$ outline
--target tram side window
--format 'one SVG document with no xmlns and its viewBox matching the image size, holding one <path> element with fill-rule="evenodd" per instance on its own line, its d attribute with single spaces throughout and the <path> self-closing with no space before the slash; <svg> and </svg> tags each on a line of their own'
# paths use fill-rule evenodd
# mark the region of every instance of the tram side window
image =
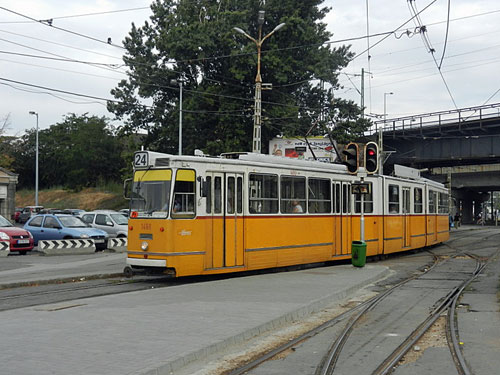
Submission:
<svg viewBox="0 0 500 375">
<path fill-rule="evenodd" d="M 390 214 L 398 213 L 400 212 L 399 193 L 399 186 L 395 185 L 388 185 L 389 191 L 388 197 L 389 213 L 392 213 Z"/>
<path fill-rule="evenodd" d="M 235 178 L 231 176 L 229 176 L 227 182 L 226 198 L 227 202 L 227 209 L 226 209 L 228 214 L 234 214 L 235 210 Z"/>
<path fill-rule="evenodd" d="M 249 174 L 249 213 L 278 213 L 278 175 L 256 174 Z"/>
<path fill-rule="evenodd" d="M 423 200 L 422 189 L 420 188 L 414 188 L 414 213 L 422 213 L 423 211 Z"/>
<path fill-rule="evenodd" d="M 371 190 L 369 194 L 364 194 L 363 199 L 363 204 L 364 208 L 363 212 L 366 213 L 373 213 L 373 193 Z M 355 194 L 355 213 L 360 213 L 361 203 L 361 194 Z"/>
<path fill-rule="evenodd" d="M 194 170 L 179 169 L 176 175 L 176 179 L 174 187 L 174 192 L 172 208 L 172 218 L 191 218 L 195 216 L 195 174 Z"/>
<path fill-rule="evenodd" d="M 309 213 L 331 213 L 331 196 L 330 181 L 326 179 L 316 179 L 310 178 L 308 181 L 309 196 L 308 197 L 308 205 Z"/>
<path fill-rule="evenodd" d="M 237 213 L 243 213 L 243 179 L 242 177 L 238 177 L 237 180 Z"/>
<path fill-rule="evenodd" d="M 222 181 L 221 177 L 217 176 L 216 176 L 214 180 L 214 213 L 219 215 L 222 211 L 221 206 L 222 208 Z"/>
<path fill-rule="evenodd" d="M 429 213 L 436 213 L 436 192 L 434 191 L 429 191 L 429 195 L 428 210 Z"/>
<path fill-rule="evenodd" d="M 346 184 L 342 184 L 342 213 L 350 213 L 351 209 L 350 204 L 351 206 L 350 195 L 351 197 L 350 190 L 350 185 Z"/>
<path fill-rule="evenodd" d="M 207 175 L 205 183 L 206 189 L 206 213 L 211 213 L 211 205 L 212 197 L 211 193 L 212 191 L 212 187 L 211 182 L 212 184 L 212 177 Z"/>
<path fill-rule="evenodd" d="M 438 212 L 441 213 L 448 213 L 449 208 L 448 205 L 448 194 L 444 193 L 439 193 L 439 201 Z"/>
<path fill-rule="evenodd" d="M 305 190 L 306 181 L 305 177 L 281 176 L 281 213 L 296 213 L 300 214 L 305 212 L 306 202 L 306 188 Z"/>
<path fill-rule="evenodd" d="M 235 208 L 237 213 L 242 213 L 242 178 L 238 177 L 236 181 L 237 188 L 235 192 L 235 177 L 229 176 L 227 183 L 227 190 L 226 194 L 227 198 L 227 214 L 235 214 Z M 236 207 L 234 206 L 236 201 Z"/>
<path fill-rule="evenodd" d="M 336 183 L 335 185 L 334 192 L 334 205 L 335 203 L 334 213 L 340 214 L 341 212 L 341 196 L 340 183 Z"/>
</svg>

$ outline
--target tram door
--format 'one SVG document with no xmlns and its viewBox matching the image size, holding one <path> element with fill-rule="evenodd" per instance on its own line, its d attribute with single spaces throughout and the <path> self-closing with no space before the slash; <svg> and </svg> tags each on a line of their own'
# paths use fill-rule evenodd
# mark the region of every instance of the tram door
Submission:
<svg viewBox="0 0 500 375">
<path fill-rule="evenodd" d="M 438 196 L 436 191 L 431 190 L 427 187 L 428 206 L 427 215 L 427 234 L 428 244 L 432 244 L 437 242 L 437 234 L 438 230 L 437 223 L 437 216 L 436 214 L 438 210 Z"/>
<path fill-rule="evenodd" d="M 333 182 L 332 186 L 333 194 L 333 198 L 334 230 L 334 241 L 335 243 L 334 254 L 331 255 L 337 256 L 342 254 L 343 243 L 342 242 L 342 207 L 341 200 L 342 202 L 341 186 L 341 182 Z"/>
<path fill-rule="evenodd" d="M 402 196 L 403 200 L 402 204 L 403 222 L 403 247 L 411 247 L 411 233 L 410 218 L 411 220 L 410 211 L 410 187 L 402 187 Z"/>
<path fill-rule="evenodd" d="M 351 251 L 352 222 L 351 219 L 351 188 L 350 183 L 342 182 L 341 185 L 341 220 L 342 254 L 349 254 Z"/>
<path fill-rule="evenodd" d="M 239 265 L 243 265 L 243 175 L 232 173 L 211 173 L 211 200 L 213 203 L 212 217 L 212 268 L 230 267 Z"/>
</svg>

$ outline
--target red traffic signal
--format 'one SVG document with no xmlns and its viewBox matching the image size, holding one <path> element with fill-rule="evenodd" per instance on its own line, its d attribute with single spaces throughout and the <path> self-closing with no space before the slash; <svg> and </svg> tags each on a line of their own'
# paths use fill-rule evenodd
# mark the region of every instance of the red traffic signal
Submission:
<svg viewBox="0 0 500 375">
<path fill-rule="evenodd" d="M 358 150 L 358 146 L 356 143 L 352 142 L 345 146 L 343 153 L 345 155 L 345 159 L 344 163 L 347 167 L 349 173 L 353 174 L 357 173 L 359 166 Z"/>
<path fill-rule="evenodd" d="M 365 146 L 365 151 L 364 155 L 365 163 L 364 162 L 365 169 L 368 174 L 373 174 L 377 172 L 378 171 L 379 163 L 379 152 L 377 143 L 373 142 L 368 142 Z"/>
</svg>

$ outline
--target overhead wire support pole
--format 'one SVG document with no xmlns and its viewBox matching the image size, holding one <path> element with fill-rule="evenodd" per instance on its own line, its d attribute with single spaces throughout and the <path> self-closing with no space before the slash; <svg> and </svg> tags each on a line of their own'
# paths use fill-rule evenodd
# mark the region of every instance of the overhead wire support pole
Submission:
<svg viewBox="0 0 500 375">
<path fill-rule="evenodd" d="M 35 206 L 38 206 L 38 193 L 39 183 L 38 185 L 39 179 L 39 141 L 38 137 L 39 129 L 39 117 L 38 112 L 30 111 L 29 114 L 31 115 L 35 115 L 36 117 L 36 129 L 35 150 Z"/>
<path fill-rule="evenodd" d="M 182 116 L 183 108 L 182 110 L 183 96 L 183 84 L 185 81 L 185 79 L 178 78 L 180 79 L 173 79 L 171 80 L 171 84 L 178 84 L 179 86 L 179 132 L 178 139 L 179 137 L 178 146 L 178 156 L 182 155 Z"/>
<path fill-rule="evenodd" d="M 258 19 L 259 30 L 258 33 L 258 40 L 252 37 L 241 28 L 235 27 L 233 29 L 246 37 L 255 43 L 257 47 L 257 72 L 255 80 L 255 95 L 254 118 L 254 122 L 252 146 L 252 152 L 257 153 L 261 153 L 261 102 L 262 80 L 260 72 L 261 47 L 264 41 L 268 38 L 275 32 L 284 27 L 286 23 L 282 23 L 277 26 L 268 34 L 262 38 L 262 26 L 264 22 L 265 11 L 261 10 L 260 9 Z"/>
</svg>

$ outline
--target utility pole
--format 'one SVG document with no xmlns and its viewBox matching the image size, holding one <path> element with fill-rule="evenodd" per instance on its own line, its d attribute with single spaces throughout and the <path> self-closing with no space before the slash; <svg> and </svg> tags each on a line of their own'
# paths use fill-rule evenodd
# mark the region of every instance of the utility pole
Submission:
<svg viewBox="0 0 500 375">
<path fill-rule="evenodd" d="M 362 110 L 361 117 L 364 118 L 364 107 L 365 109 L 364 100 L 364 68 L 362 68 L 361 71 L 361 108 Z"/>
<path fill-rule="evenodd" d="M 179 86 L 180 91 L 179 98 L 179 132 L 178 151 L 178 155 L 182 155 L 182 111 L 183 95 L 182 97 L 183 91 L 183 83 L 186 81 L 183 79 L 172 79 L 170 83 L 173 84 L 178 84 Z"/>
<path fill-rule="evenodd" d="M 257 153 L 261 153 L 261 101 L 262 81 L 260 71 L 260 67 L 261 47 L 264 41 L 274 33 L 283 27 L 286 23 L 282 23 L 277 26 L 268 34 L 262 38 L 262 26 L 264 22 L 265 11 L 259 10 L 258 21 L 259 28 L 257 40 L 241 29 L 237 27 L 232 28 L 239 33 L 242 34 L 255 43 L 257 47 L 257 72 L 255 80 L 255 95 L 254 118 L 254 123 L 252 147 L 252 152 Z"/>
<path fill-rule="evenodd" d="M 380 165 L 379 168 L 379 174 L 383 176 L 383 167 L 385 156 L 383 148 L 383 131 L 386 125 L 387 112 L 386 103 L 387 99 L 387 95 L 392 95 L 395 93 L 391 92 L 387 92 L 389 93 L 384 93 L 384 118 L 383 125 L 380 130 L 379 133 L 379 151 L 380 155 L 379 160 Z"/>
<path fill-rule="evenodd" d="M 35 206 L 38 206 L 38 193 L 39 171 L 39 142 L 38 138 L 39 128 L 39 116 L 37 112 L 31 111 L 28 113 L 31 115 L 35 115 L 36 117 L 36 133 L 35 160 Z"/>
</svg>

